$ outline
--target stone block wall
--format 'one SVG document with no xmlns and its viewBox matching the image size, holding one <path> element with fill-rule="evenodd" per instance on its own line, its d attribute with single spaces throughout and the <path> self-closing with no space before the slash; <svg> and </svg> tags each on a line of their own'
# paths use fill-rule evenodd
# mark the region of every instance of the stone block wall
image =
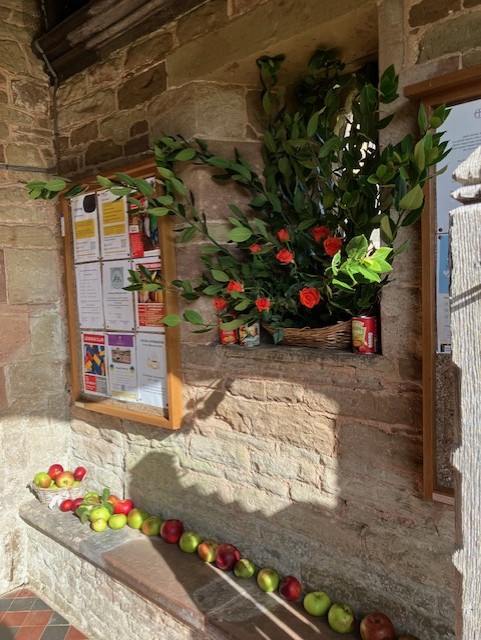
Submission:
<svg viewBox="0 0 481 640">
<path fill-rule="evenodd" d="M 210 345 L 186 331 L 183 335 L 182 365 L 186 424 L 175 434 L 74 409 L 72 421 L 73 459 L 90 467 L 96 482 L 128 495 L 144 507 L 168 517 L 179 517 L 202 534 L 236 543 L 247 557 L 301 577 L 305 588 L 324 588 L 336 598 L 352 603 L 358 614 L 380 609 L 392 617 L 398 629 L 427 638 L 446 640 L 454 638 L 454 571 L 451 559 L 454 543 L 454 515 L 451 507 L 422 500 L 421 345 L 419 228 L 409 229 L 410 251 L 399 258 L 393 281 L 385 290 L 382 306 L 383 356 L 369 359 L 303 349 L 264 347 L 251 351 Z M 256 107 L 256 74 L 249 71 L 257 54 L 297 51 L 301 39 L 306 55 L 321 43 L 329 46 L 337 34 L 324 25 L 339 24 L 351 35 L 364 24 L 375 3 L 261 0 L 211 0 L 178 20 L 133 43 L 61 85 L 58 92 L 60 139 L 60 173 L 92 174 L 140 157 L 162 131 L 206 138 L 221 153 L 229 153 L 236 144 L 253 157 L 258 156 L 259 111 Z M 405 2 L 401 0 L 381 0 L 375 10 L 375 33 L 381 69 L 394 62 L 403 86 L 475 63 L 480 52 L 474 35 L 481 11 L 471 0 Z M 243 194 L 214 187 L 203 171 L 186 175 L 212 222 L 221 224 L 225 203 L 242 202 Z M 400 110 L 389 135 L 397 137 L 415 128 L 415 108 L 402 97 L 392 106 Z M 196 245 L 178 251 L 179 273 L 189 273 Z M 372 54 L 372 32 L 367 32 L 364 55 Z M 304 39 L 298 14 L 304 17 Z"/>
<path fill-rule="evenodd" d="M 2 554 L 0 565 L 0 594 L 26 581 L 25 532 L 18 518 L 18 506 L 29 495 L 26 487 L 36 473 L 55 460 L 67 462 L 69 450 L 68 399 L 66 388 L 66 338 L 64 327 L 63 298 L 59 221 L 54 206 L 29 202 L 24 184 L 33 179 L 45 179 L 48 174 L 33 172 L 23 166 L 45 171 L 54 166 L 53 131 L 49 82 L 42 63 L 32 51 L 32 41 L 39 28 L 38 8 L 33 0 L 0 0 L 0 346 L 0 463 L 3 479 L 0 487 Z"/>
</svg>

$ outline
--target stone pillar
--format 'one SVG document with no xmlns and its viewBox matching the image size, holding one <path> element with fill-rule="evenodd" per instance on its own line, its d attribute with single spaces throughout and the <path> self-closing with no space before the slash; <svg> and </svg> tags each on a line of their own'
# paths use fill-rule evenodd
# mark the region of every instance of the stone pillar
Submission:
<svg viewBox="0 0 481 640">
<path fill-rule="evenodd" d="M 465 204 L 452 212 L 451 246 L 452 258 L 451 309 L 452 319 L 452 358 L 461 371 L 461 426 L 460 443 L 453 456 L 453 463 L 461 475 L 457 494 L 458 542 L 459 548 L 454 555 L 454 563 L 461 575 L 461 587 L 458 594 L 456 639 L 461 640 L 478 640 L 481 636 L 481 401 L 481 181 L 481 146 L 455 171 L 455 179 L 465 185 L 456 192 L 456 198 Z"/>
</svg>

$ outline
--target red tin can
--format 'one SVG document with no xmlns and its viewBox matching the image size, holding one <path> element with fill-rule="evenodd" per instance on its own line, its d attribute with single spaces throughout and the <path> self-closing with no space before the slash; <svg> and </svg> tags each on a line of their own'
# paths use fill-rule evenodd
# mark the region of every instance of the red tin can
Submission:
<svg viewBox="0 0 481 640">
<path fill-rule="evenodd" d="M 354 353 L 367 354 L 373 354 L 377 352 L 377 318 L 372 316 L 361 316 L 352 318 L 352 347 Z"/>
<path fill-rule="evenodd" d="M 218 330 L 219 340 L 222 345 L 235 344 L 239 342 L 239 337 L 238 330 L 224 330 L 219 326 Z M 218 318 L 218 323 L 219 325 L 234 318 L 222 317 L 224 318 Z"/>
</svg>

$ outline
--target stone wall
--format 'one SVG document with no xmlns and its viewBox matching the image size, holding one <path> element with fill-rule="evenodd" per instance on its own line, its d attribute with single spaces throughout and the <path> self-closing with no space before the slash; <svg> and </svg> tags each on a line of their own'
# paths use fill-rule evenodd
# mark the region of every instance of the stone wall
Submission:
<svg viewBox="0 0 481 640">
<path fill-rule="evenodd" d="M 367 359 L 303 349 L 263 347 L 251 351 L 208 345 L 184 331 L 182 361 L 186 420 L 182 431 L 171 433 L 75 410 L 72 421 L 73 455 L 92 469 L 93 478 L 117 492 L 128 494 L 147 509 L 180 518 L 201 533 L 236 543 L 247 557 L 301 577 L 305 588 L 324 588 L 336 598 L 350 602 L 359 614 L 375 609 L 391 615 L 398 629 L 441 640 L 454 638 L 454 571 L 451 560 L 454 538 L 454 515 L 451 507 L 422 500 L 421 348 L 419 228 L 409 229 L 410 251 L 398 258 L 394 281 L 385 290 L 382 307 L 383 356 Z M 382 0 L 375 11 L 374 3 L 279 0 L 211 0 L 196 10 L 112 55 L 109 59 L 68 80 L 59 88 L 60 170 L 74 175 L 89 174 L 138 158 L 161 131 L 205 138 L 223 154 L 236 145 L 252 158 L 258 157 L 259 111 L 257 106 L 258 88 L 252 66 L 257 54 L 287 52 L 295 57 L 295 69 L 320 42 L 329 47 L 341 33 L 350 61 L 373 55 L 372 40 L 377 37 L 380 68 L 394 62 L 403 86 L 478 62 L 477 25 L 481 17 L 478 3 L 465 0 L 406 2 L 402 0 Z M 204 172 L 186 175 L 212 222 L 220 221 L 227 202 L 242 201 L 242 195 L 213 186 Z M 394 138 L 415 127 L 415 107 L 401 97 L 394 105 L 400 112 L 391 130 Z M 179 273 L 189 273 L 194 246 L 178 250 Z M 352 41 L 366 45 L 353 51 Z"/>
<path fill-rule="evenodd" d="M 0 490 L 0 527 L 3 551 L 0 566 L 0 593 L 6 592 L 26 580 L 25 539 L 24 529 L 18 519 L 18 505 L 26 498 L 26 484 L 54 458 L 66 462 L 69 443 L 68 414 L 68 396 L 66 392 L 66 341 L 63 326 L 63 299 L 60 262 L 60 234 L 55 208 L 50 205 L 28 202 L 24 183 L 35 178 L 45 178 L 45 174 L 32 172 L 20 166 L 36 167 L 41 170 L 53 167 L 54 157 L 49 81 L 42 64 L 32 50 L 32 40 L 40 25 L 34 0 L 0 0 L 0 328 L 0 464 L 3 478 Z"/>
</svg>

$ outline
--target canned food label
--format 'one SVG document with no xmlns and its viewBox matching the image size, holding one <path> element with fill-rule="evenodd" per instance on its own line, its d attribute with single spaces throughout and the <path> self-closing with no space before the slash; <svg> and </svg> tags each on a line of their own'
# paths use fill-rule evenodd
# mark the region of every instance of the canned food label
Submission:
<svg viewBox="0 0 481 640">
<path fill-rule="evenodd" d="M 239 343 L 243 346 L 249 347 L 258 346 L 260 343 L 260 322 L 256 322 L 251 324 L 241 325 L 239 328 Z"/>
<path fill-rule="evenodd" d="M 352 341 L 353 351 L 356 353 L 362 353 L 364 354 L 375 353 L 377 349 L 377 322 L 375 317 L 360 317 L 352 319 Z"/>
</svg>

